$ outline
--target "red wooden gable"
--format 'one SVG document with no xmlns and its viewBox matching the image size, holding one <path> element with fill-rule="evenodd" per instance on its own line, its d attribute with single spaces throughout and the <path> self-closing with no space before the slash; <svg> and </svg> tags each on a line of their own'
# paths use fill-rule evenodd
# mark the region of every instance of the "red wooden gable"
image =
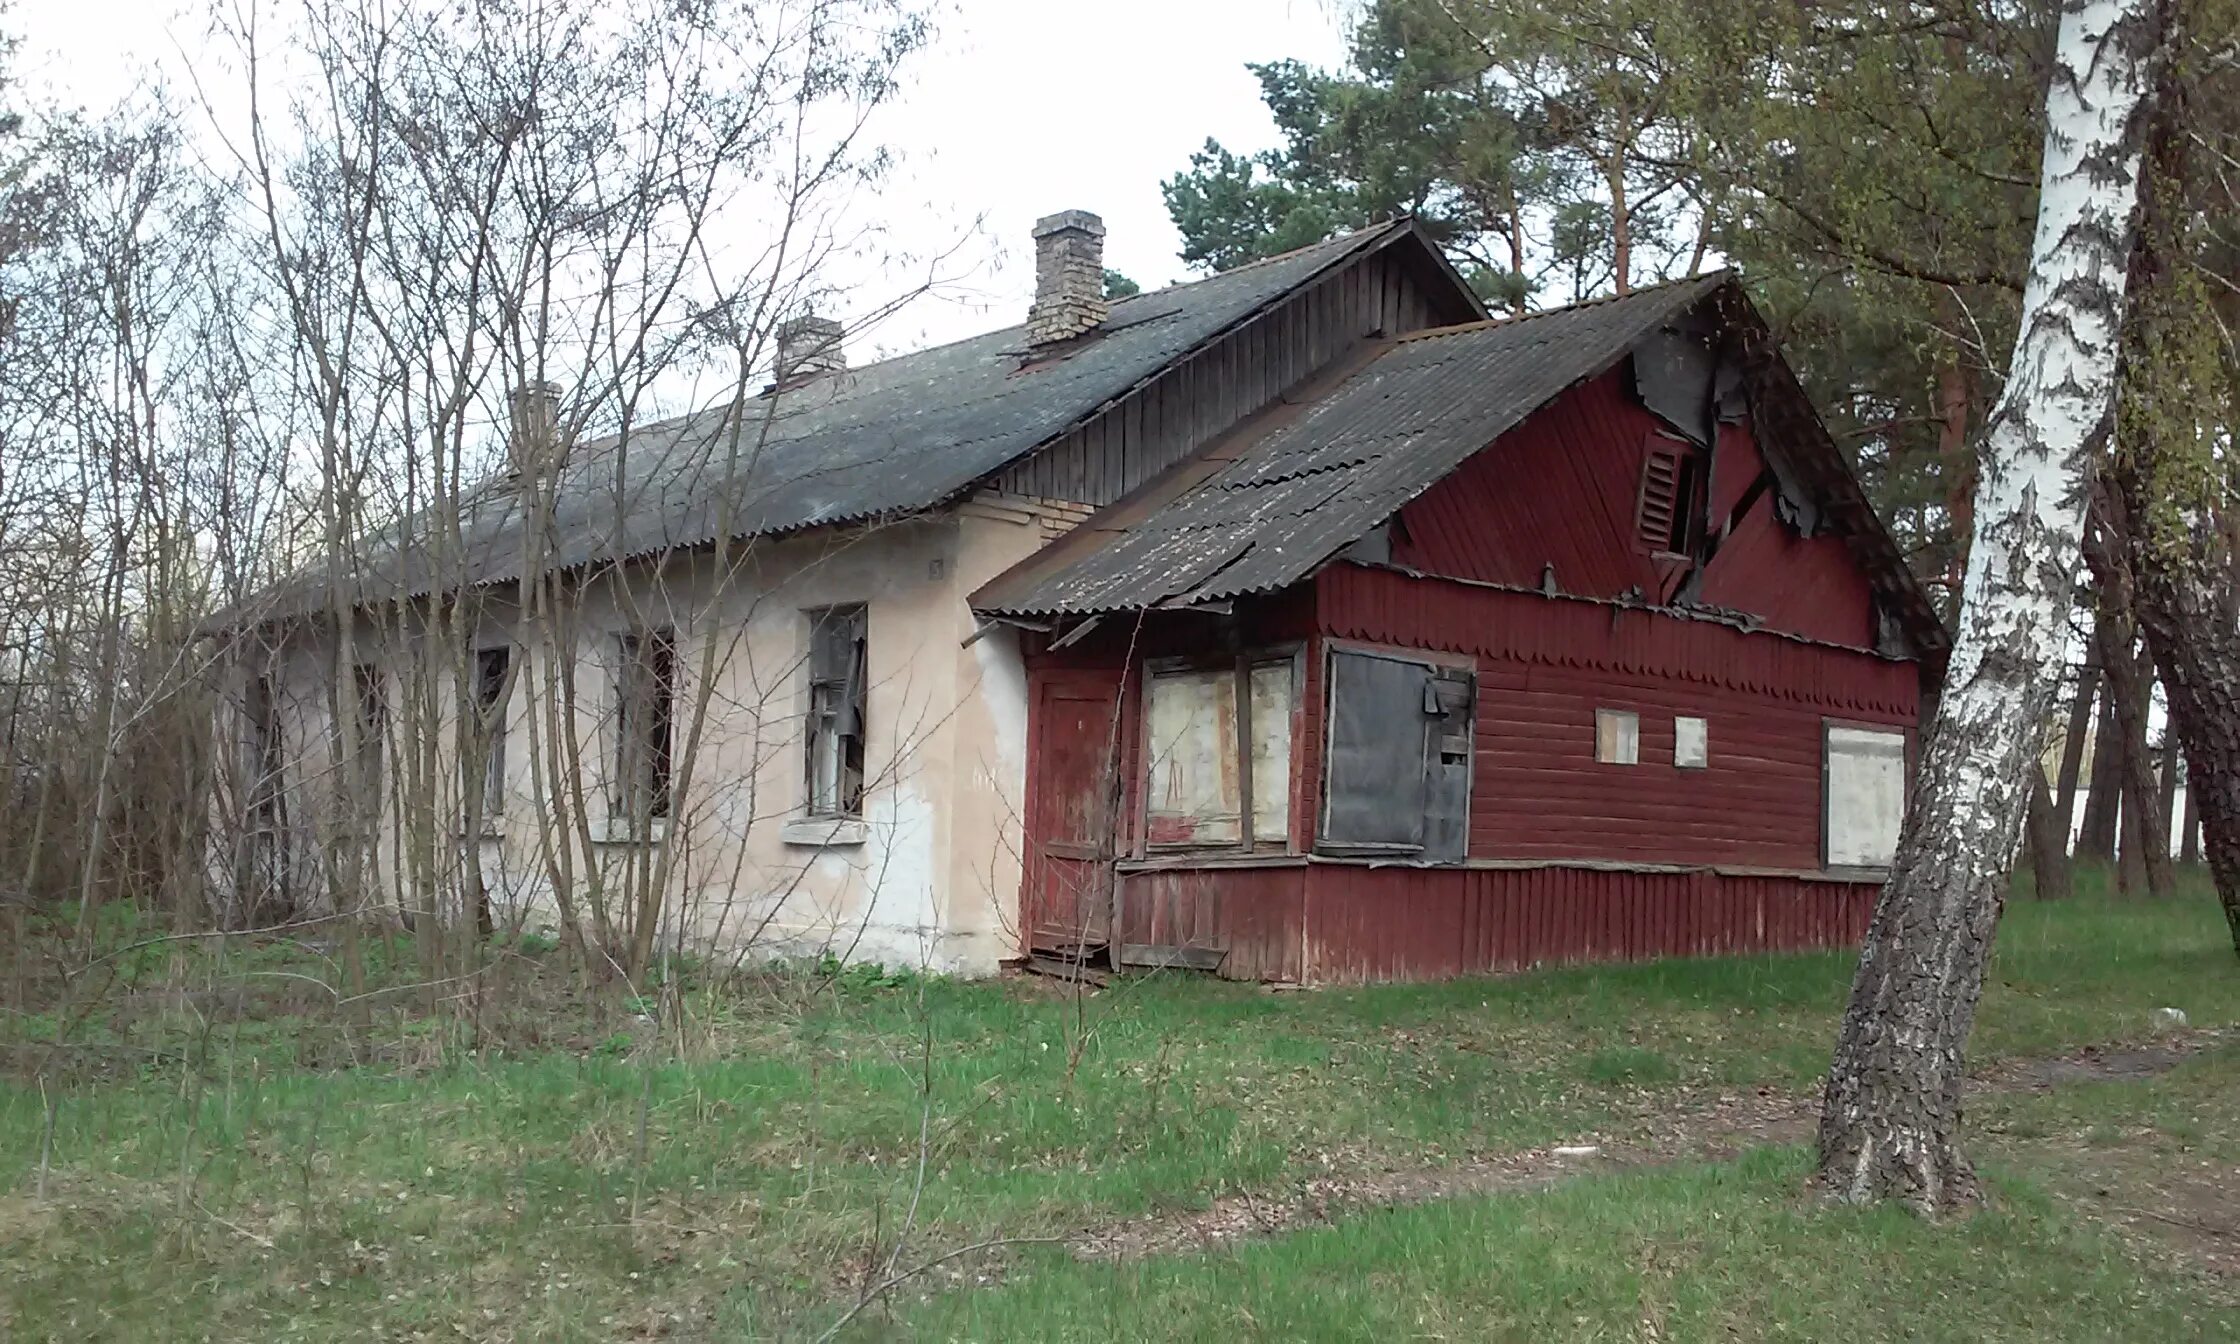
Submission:
<svg viewBox="0 0 2240 1344">
<path fill-rule="evenodd" d="M 1766 468 L 1748 423 L 1722 425 L 1716 450 L 1709 454 L 1679 439 L 1632 395 L 1630 370 L 1624 365 L 1580 384 L 1481 451 L 1401 510 L 1392 538 L 1392 561 L 1420 572 L 1530 588 L 1540 587 L 1552 566 L 1554 587 L 1565 594 L 1614 599 L 1632 590 L 1661 605 L 1680 592 L 1698 561 L 1675 550 L 1696 549 L 1679 531 L 1683 516 L 1701 519 L 1707 513 L 1700 473 L 1708 466 L 1708 561 L 1694 597 L 1698 603 L 1753 614 L 1775 631 L 1871 650 L 1877 633 L 1868 578 L 1842 540 L 1829 532 L 1802 538 L 1775 515 L 1773 490 L 1756 485 Z"/>
</svg>

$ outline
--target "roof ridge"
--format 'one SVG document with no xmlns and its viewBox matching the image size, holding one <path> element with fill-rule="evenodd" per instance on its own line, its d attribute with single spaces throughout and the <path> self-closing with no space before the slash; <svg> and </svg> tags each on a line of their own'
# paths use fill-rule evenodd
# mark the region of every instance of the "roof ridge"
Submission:
<svg viewBox="0 0 2240 1344">
<path fill-rule="evenodd" d="M 1412 215 L 1401 215 L 1358 228 L 1334 234 L 1326 238 L 1263 257 L 1258 257 L 1229 268 L 1204 276 L 1201 280 L 1219 278 L 1297 257 L 1309 252 L 1343 243 L 1363 241 L 1373 235 L 1403 227 L 1414 220 Z M 1145 297 L 1182 286 L 1177 284 L 1133 297 Z"/>
<path fill-rule="evenodd" d="M 1662 292 L 1717 282 L 1723 283 L 1736 277 L 1732 267 L 1722 267 L 1695 275 L 1675 278 L 1633 288 L 1622 294 L 1612 293 L 1502 317 L 1491 317 L 1480 321 L 1418 330 L 1396 337 L 1395 344 L 1434 339 L 1497 327 L 1513 326 L 1540 318 L 1563 315 L 1642 298 Z"/>
<path fill-rule="evenodd" d="M 1397 217 L 1195 278 L 1180 281 L 1111 302 L 1111 309 L 1222 279 L 1342 243 L 1364 241 L 1375 234 L 1411 223 L 1413 216 Z M 832 381 L 900 361 L 1025 329 L 1023 321 L 932 345 L 902 351 L 859 365 L 850 365 L 827 376 Z M 727 410 L 733 403 L 725 401 L 663 417 L 631 427 L 633 434 L 675 428 L 707 415 Z M 773 387 L 752 394 L 737 405 L 748 406 L 771 399 L 779 390 Z M 620 433 L 598 435 L 588 443 L 595 446 L 622 437 Z M 827 382 L 827 378 L 820 378 L 807 385 Z"/>
</svg>

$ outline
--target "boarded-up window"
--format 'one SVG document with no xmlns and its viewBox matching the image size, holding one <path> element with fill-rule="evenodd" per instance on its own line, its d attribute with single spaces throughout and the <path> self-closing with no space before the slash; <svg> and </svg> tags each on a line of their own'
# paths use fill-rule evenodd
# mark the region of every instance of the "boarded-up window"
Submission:
<svg viewBox="0 0 2240 1344">
<path fill-rule="evenodd" d="M 1598 708 L 1595 712 L 1596 746 L 1596 760 L 1602 763 L 1626 765 L 1637 765 L 1639 756 L 1639 715 L 1632 711 Z"/>
<path fill-rule="evenodd" d="M 1294 660 L 1288 658 L 1247 660 L 1217 668 L 1185 667 L 1151 671 L 1147 684 L 1144 775 L 1146 836 L 1151 847 L 1244 847 L 1281 850 L 1288 846 L 1290 823 L 1290 768 L 1295 675 Z"/>
<path fill-rule="evenodd" d="M 867 653 L 866 610 L 861 604 L 821 609 L 810 613 L 809 700 L 806 740 L 807 811 L 813 816 L 859 817 L 862 812 L 865 770 L 865 713 Z"/>
<path fill-rule="evenodd" d="M 1291 746 L 1295 700 L 1296 665 L 1290 658 L 1279 661 L 1255 663 L 1249 670 L 1250 774 L 1252 808 L 1251 836 L 1255 843 L 1287 848 L 1290 828 Z"/>
<path fill-rule="evenodd" d="M 1826 864 L 1833 868 L 1886 868 L 1895 856 L 1906 804 L 1905 736 L 1901 731 L 1830 724 L 1825 727 L 1824 763 Z"/>
<path fill-rule="evenodd" d="M 1467 850 L 1467 811 L 1471 763 L 1474 678 L 1467 672 L 1384 654 L 1337 649 L 1330 659 L 1329 718 L 1324 776 L 1324 814 L 1317 847 L 1335 851 L 1399 852 L 1431 859 L 1461 859 Z"/>
<path fill-rule="evenodd" d="M 1705 718 L 1682 715 L 1674 718 L 1674 765 L 1679 768 L 1688 769 L 1706 768 L 1708 764 L 1708 727 Z"/>
<path fill-rule="evenodd" d="M 665 818 L 670 815 L 675 691 L 675 641 L 673 629 L 662 628 L 623 635 L 620 642 L 619 711 L 620 746 L 618 810 L 627 817 Z"/>
</svg>

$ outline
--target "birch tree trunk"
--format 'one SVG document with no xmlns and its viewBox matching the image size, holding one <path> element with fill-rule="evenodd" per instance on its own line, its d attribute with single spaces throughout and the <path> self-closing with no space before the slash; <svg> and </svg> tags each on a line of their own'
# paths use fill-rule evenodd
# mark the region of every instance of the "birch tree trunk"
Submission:
<svg viewBox="0 0 2240 1344">
<path fill-rule="evenodd" d="M 1975 1198 L 1975 1179 L 1956 1142 L 1964 1054 L 2055 685 L 2050 670 L 2061 666 L 2094 453 L 2111 425 L 2126 269 L 2137 203 L 2141 134 L 2165 14 L 2156 0 L 2069 0 L 2061 20 L 2047 99 L 2041 188 L 2030 270 L 2005 392 L 1991 418 L 1980 461 L 1973 533 L 1956 641 L 1894 867 L 1869 930 L 1828 1078 L 1819 1139 L 1819 1182 L 1833 1197 L 1850 1202 L 1897 1200 L 1930 1214 Z"/>
</svg>

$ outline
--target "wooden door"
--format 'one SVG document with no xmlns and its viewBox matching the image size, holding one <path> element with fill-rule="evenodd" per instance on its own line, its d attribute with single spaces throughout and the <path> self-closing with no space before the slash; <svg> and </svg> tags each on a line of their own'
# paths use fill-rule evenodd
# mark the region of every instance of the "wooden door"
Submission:
<svg viewBox="0 0 2240 1344">
<path fill-rule="evenodd" d="M 1050 670 L 1033 673 L 1030 759 L 1029 850 L 1022 904 L 1029 950 L 1083 956 L 1105 946 L 1110 936 L 1112 875 L 1119 796 L 1119 736 L 1115 731 L 1119 695 L 1117 674 L 1109 671 Z"/>
</svg>

